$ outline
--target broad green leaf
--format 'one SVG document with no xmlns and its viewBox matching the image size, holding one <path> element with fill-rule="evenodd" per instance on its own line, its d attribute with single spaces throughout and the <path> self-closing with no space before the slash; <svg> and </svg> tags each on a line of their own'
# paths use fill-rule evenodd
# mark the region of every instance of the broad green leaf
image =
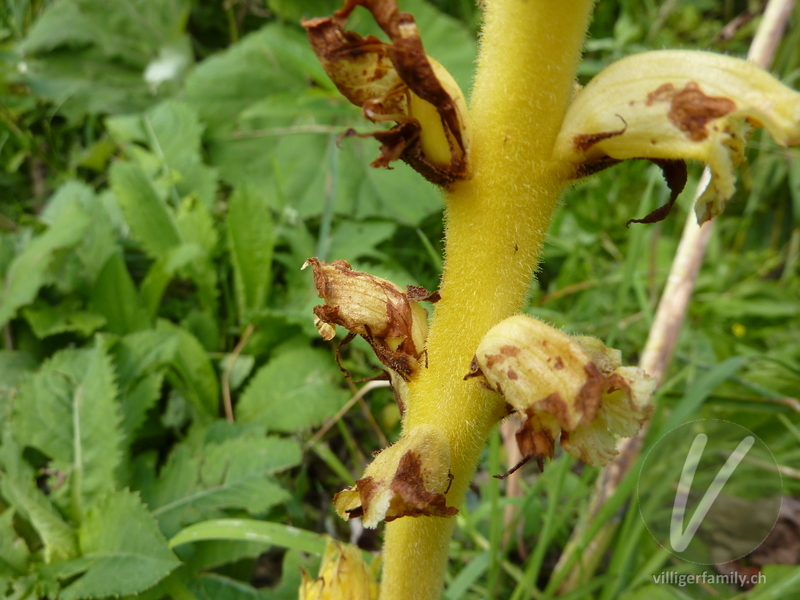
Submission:
<svg viewBox="0 0 800 600">
<path fill-rule="evenodd" d="M 217 519 L 190 525 L 169 540 L 170 547 L 175 547 L 187 543 L 208 540 L 240 540 L 267 543 L 317 555 L 323 555 L 327 543 L 323 536 L 312 532 L 277 523 L 247 519 Z"/>
<path fill-rule="evenodd" d="M 146 330 L 123 337 L 112 348 L 116 369 L 122 416 L 121 426 L 126 439 L 131 440 L 134 434 L 145 420 L 146 413 L 155 403 L 161 395 L 161 387 L 165 371 L 168 365 L 176 356 L 178 345 L 178 336 L 174 333 L 164 331 Z"/>
<path fill-rule="evenodd" d="M 207 123 L 212 131 L 221 128 L 229 129 L 243 110 L 270 95 L 280 92 L 298 92 L 306 88 L 310 79 L 330 89 L 331 84 L 310 48 L 304 35 L 296 29 L 273 23 L 247 36 L 226 51 L 213 56 L 202 62 L 187 79 L 184 95 L 185 101 L 196 108 L 202 120 Z"/>
<path fill-rule="evenodd" d="M 239 188 L 230 199 L 226 223 L 229 249 L 234 272 L 235 292 L 240 322 L 244 321 L 248 314 L 261 308 L 265 305 L 267 294 L 272 276 L 272 257 L 274 244 L 272 222 L 267 200 L 264 196 L 249 188 Z"/>
<path fill-rule="evenodd" d="M 26 58 L 25 79 L 34 92 L 55 101 L 60 112 L 75 120 L 85 112 L 129 112 L 147 107 L 161 95 L 175 90 L 184 72 L 193 60 L 188 39 L 181 33 L 190 8 L 187 0 L 168 0 L 154 4 L 148 0 L 131 0 L 109 3 L 98 0 L 61 0 L 51 4 L 35 22 L 18 49 Z"/>
<path fill-rule="evenodd" d="M 27 373 L 35 369 L 37 363 L 33 356 L 23 351 L 16 351 L 4 349 L 0 351 L 0 389 L 11 387 L 15 386 L 20 379 Z"/>
<path fill-rule="evenodd" d="M 110 170 L 110 178 L 111 186 L 124 213 L 132 235 L 152 258 L 157 259 L 163 256 L 170 250 L 181 243 L 181 237 L 172 212 L 158 196 L 152 184 L 139 165 L 127 162 L 118 162 L 113 164 Z"/>
<path fill-rule="evenodd" d="M 137 494 L 123 489 L 109 495 L 88 512 L 79 532 L 82 555 L 94 560 L 84 575 L 64 589 L 60 597 L 64 600 L 75 600 L 79 598 L 96 598 L 138 593 L 152 587 L 181 564 L 169 548 L 155 521 L 149 513 Z"/>
<path fill-rule="evenodd" d="M 8 507 L 0 516 L 0 576 L 16 576 L 27 572 L 27 564 L 30 557 L 30 553 L 25 542 L 16 532 L 13 525 L 14 510 Z"/>
<path fill-rule="evenodd" d="M 298 348 L 283 352 L 258 371 L 245 390 L 236 406 L 237 421 L 246 423 L 253 422 L 266 426 L 268 430 L 288 432 L 317 425 L 336 412 L 347 399 L 348 393 L 336 386 L 342 376 L 329 354 L 309 348 Z"/>
<path fill-rule="evenodd" d="M 180 550 L 191 549 L 191 553 L 184 553 L 188 556 L 184 560 L 187 569 L 194 573 L 204 570 L 211 569 L 246 558 L 255 558 L 270 549 L 270 544 L 262 542 L 254 542 L 235 540 L 210 540 L 203 542 L 197 542 L 191 547 L 185 547 Z M 183 556 L 184 552 L 178 551 L 179 555 Z"/>
<path fill-rule="evenodd" d="M 262 513 L 275 504 L 289 499 L 289 494 L 268 475 L 298 464 L 300 459 L 300 449 L 296 442 L 279 438 L 265 438 L 246 436 L 206 445 L 202 453 L 202 461 L 192 457 L 186 447 L 180 447 L 171 458 L 153 489 L 152 513 L 160 519 L 162 529 L 173 532 L 181 525 L 214 515 L 217 510 L 228 508 L 242 508 L 253 514 Z"/>
<path fill-rule="evenodd" d="M 337 0 L 267 0 L 267 7 L 285 21 L 293 23 L 298 21 L 302 18 L 324 17 L 330 15 L 341 7 L 341 3 Z"/>
<path fill-rule="evenodd" d="M 197 244 L 182 244 L 169 251 L 166 256 L 154 261 L 147 274 L 141 284 L 140 292 L 143 303 L 148 315 L 152 318 L 156 316 L 162 297 L 169 283 L 176 274 L 196 260 L 208 262 L 208 258 L 201 247 Z"/>
<path fill-rule="evenodd" d="M 157 331 L 176 333 L 178 337 L 178 344 L 177 353 L 171 364 L 170 372 L 168 376 L 173 385 L 181 391 L 185 398 L 191 402 L 195 409 L 198 417 L 203 422 L 212 420 L 219 412 L 219 384 L 217 376 L 205 350 L 197 339 L 188 331 L 165 320 L 160 320 L 157 325 Z"/>
<path fill-rule="evenodd" d="M 166 165 L 179 176 L 175 187 L 181 198 L 194 194 L 203 205 L 210 208 L 214 203 L 217 187 L 217 177 L 216 170 L 203 164 L 201 156 L 201 138 L 204 128 L 195 109 L 184 103 L 173 100 L 169 100 L 158 105 L 144 116 L 144 128 L 152 134 L 147 137 L 156 154 L 162 157 Z"/>
<path fill-rule="evenodd" d="M 37 337 L 41 339 L 53 335 L 68 332 L 73 332 L 83 337 L 88 337 L 95 331 L 106 324 L 106 317 L 92 312 L 72 309 L 67 305 L 57 308 L 45 303 L 40 303 L 23 309 L 23 314 Z"/>
<path fill-rule="evenodd" d="M 99 273 L 91 291 L 90 306 L 94 312 L 101 314 L 107 322 L 106 330 L 121 335 L 146 328 L 150 322 L 142 304 L 122 255 L 120 251 L 116 251 L 109 258 Z"/>
<path fill-rule="evenodd" d="M 57 510 L 36 484 L 35 470 L 22 459 L 22 448 L 6 431 L 0 451 L 0 493 L 5 501 L 9 504 L 25 519 L 30 523 L 44 544 L 46 561 L 50 561 L 69 558 L 77 555 L 77 541 L 75 531 L 64 520 Z"/>
<path fill-rule="evenodd" d="M 259 591 L 250 585 L 235 579 L 214 573 L 206 573 L 192 579 L 188 587 L 191 592 L 198 598 L 212 598 L 215 600 L 262 600 L 264 597 Z"/>
<path fill-rule="evenodd" d="M 122 458 L 119 407 L 116 400 L 117 390 L 111 362 L 99 338 L 95 348 L 83 350 L 69 349 L 59 351 L 35 374 L 27 378 L 20 387 L 19 400 L 14 406 L 13 423 L 18 441 L 22 444 L 36 447 L 52 459 L 51 468 L 69 474 L 69 498 L 71 515 L 79 522 L 85 511 L 104 493 L 115 488 L 116 472 Z"/>
<path fill-rule="evenodd" d="M 373 222 L 358 222 L 347 220 L 340 223 L 335 229 L 332 235 L 328 255 L 330 260 L 344 259 L 352 264 L 365 257 L 384 258 L 383 253 L 375 249 L 378 244 L 385 241 L 393 235 L 397 228 L 395 224 L 383 221 Z"/>
<path fill-rule="evenodd" d="M 40 287 L 46 283 L 49 269 L 56 251 L 72 247 L 79 243 L 90 223 L 90 217 L 77 202 L 71 202 L 62 210 L 57 219 L 47 231 L 33 240 L 28 245 L 13 261 L 8 269 L 0 298 L 0 327 L 15 316 L 18 309 L 33 302 Z"/>
</svg>

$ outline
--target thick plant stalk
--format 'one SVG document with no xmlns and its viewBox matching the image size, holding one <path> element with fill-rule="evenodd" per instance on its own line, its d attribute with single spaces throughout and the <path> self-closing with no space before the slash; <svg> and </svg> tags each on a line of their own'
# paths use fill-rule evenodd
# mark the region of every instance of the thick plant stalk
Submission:
<svg viewBox="0 0 800 600">
<path fill-rule="evenodd" d="M 713 227 L 713 220 L 698 226 L 694 211 L 689 211 L 682 235 L 639 365 L 659 382 L 663 381 L 673 355 L 681 328 Z M 592 516 L 597 514 L 607 500 L 614 492 L 636 462 L 648 429 L 645 424 L 636 436 L 622 440 L 619 446 L 619 455 L 601 472 L 589 502 L 588 517 L 583 526 L 575 529 L 556 568 L 556 572 L 566 568 L 572 552 L 581 552 L 581 559 L 571 569 L 560 588 L 561 594 L 574 590 L 594 572 L 613 537 L 617 522 L 609 522 L 585 548 L 581 549 L 581 539 Z M 748 53 L 747 59 L 766 70 L 770 65 L 794 5 L 794 0 L 770 0 Z M 710 180 L 710 170 L 706 167 L 695 194 L 695 200 L 702 195 Z"/>
<path fill-rule="evenodd" d="M 558 3 L 542 0 L 495 0 L 487 2 L 481 48 L 471 108 L 473 178 L 453 184 L 447 195 L 446 261 L 441 290 L 427 343 L 428 366 L 410 386 L 404 426 L 408 430 L 420 425 L 433 425 L 443 431 L 451 446 L 453 484 L 447 502 L 459 507 L 475 470 L 480 452 L 491 429 L 504 414 L 504 403 L 474 381 L 463 381 L 478 343 L 491 327 L 522 309 L 552 214 L 567 177 L 565 167 L 549 160 L 570 96 L 592 5 L 592 0 Z M 381 600 L 435 600 L 441 595 L 454 519 L 428 517 L 400 519 L 387 524 Z"/>
</svg>

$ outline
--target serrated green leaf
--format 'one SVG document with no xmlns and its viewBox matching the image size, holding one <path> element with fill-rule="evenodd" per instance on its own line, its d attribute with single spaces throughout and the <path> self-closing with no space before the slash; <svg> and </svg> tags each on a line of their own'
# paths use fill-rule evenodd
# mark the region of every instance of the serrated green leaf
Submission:
<svg viewBox="0 0 800 600">
<path fill-rule="evenodd" d="M 90 350 L 63 349 L 45 363 L 37 373 L 27 378 L 20 387 L 19 400 L 14 406 L 13 422 L 17 439 L 21 444 L 35 447 L 53 459 L 51 467 L 69 474 L 70 510 L 76 521 L 80 522 L 85 510 L 103 494 L 114 489 L 117 469 L 120 465 L 122 437 L 114 371 L 102 343 L 98 342 L 95 348 Z"/>
<path fill-rule="evenodd" d="M 27 352 L 2 349 L 0 352 L 0 389 L 13 387 L 18 383 L 25 374 L 35 369 L 37 364 L 33 356 Z"/>
<path fill-rule="evenodd" d="M 65 306 L 58 308 L 42 303 L 22 309 L 23 315 L 30 325 L 37 337 L 41 339 L 56 334 L 68 332 L 73 332 L 83 337 L 88 337 L 95 331 L 106 324 L 106 317 L 88 311 L 72 310 Z"/>
<path fill-rule="evenodd" d="M 178 346 L 178 336 L 172 332 L 148 330 L 126 336 L 118 341 L 112 348 L 117 374 L 122 416 L 122 431 L 129 441 L 144 421 L 147 412 L 161 395 L 161 386 L 166 368 L 176 355 Z"/>
<path fill-rule="evenodd" d="M 253 422 L 266 426 L 268 430 L 288 432 L 317 425 L 336 412 L 347 399 L 349 394 L 335 385 L 342 377 L 329 354 L 310 348 L 298 348 L 283 352 L 259 370 L 245 390 L 236 406 L 237 421 L 245 423 Z"/>
<path fill-rule="evenodd" d="M 28 520 L 44 544 L 46 561 L 70 558 L 77 554 L 77 541 L 75 532 L 65 521 L 50 501 L 36 485 L 36 476 L 33 469 L 22 459 L 22 449 L 9 433 L 5 432 L 0 450 L 0 492 L 7 503 L 14 507 L 24 519 Z"/>
<path fill-rule="evenodd" d="M 18 309 L 34 301 L 39 289 L 46 281 L 55 251 L 72 247 L 79 243 L 90 223 L 90 217 L 77 202 L 71 202 L 62 210 L 57 219 L 47 231 L 30 242 L 23 252 L 14 259 L 8 269 L 0 298 L 0 327 L 15 316 Z"/>
<path fill-rule="evenodd" d="M 171 364 L 169 379 L 193 405 L 201 422 L 211 422 L 219 412 L 219 381 L 206 351 L 197 339 L 190 333 L 184 329 L 164 320 L 159 320 L 156 330 L 175 333 L 178 337 L 178 346 L 176 355 Z"/>
<path fill-rule="evenodd" d="M 140 166 L 127 162 L 117 162 L 112 165 L 109 175 L 111 186 L 123 211 L 133 237 L 140 242 L 143 248 L 152 258 L 157 259 L 163 256 L 170 250 L 180 245 L 182 240 L 172 212 L 158 196 L 151 182 Z"/>
<path fill-rule="evenodd" d="M 60 597 L 64 600 L 76 600 L 80 598 L 95 598 L 138 593 L 152 587 L 181 564 L 169 548 L 155 521 L 149 513 L 137 494 L 123 489 L 107 496 L 88 512 L 79 532 L 81 550 L 84 557 L 93 559 L 93 563 L 82 577 L 64 589 Z"/>
<path fill-rule="evenodd" d="M 25 542 L 16 532 L 13 525 L 14 509 L 7 508 L 0 516 L 0 576 L 17 576 L 27 572 L 27 565 L 30 557 L 30 553 Z"/>
<path fill-rule="evenodd" d="M 163 529 L 174 532 L 178 527 L 199 519 L 214 516 L 216 511 L 227 508 L 240 508 L 256 514 L 266 511 L 270 507 L 289 498 L 289 494 L 268 475 L 297 464 L 300 459 L 300 449 L 296 442 L 278 438 L 257 438 L 248 436 L 234 438 L 206 445 L 202 453 L 202 461 L 192 458 L 186 445 L 179 447 L 162 473 L 153 491 L 153 514 L 159 517 Z"/>
<path fill-rule="evenodd" d="M 229 250 L 234 271 L 235 292 L 240 322 L 244 320 L 248 314 L 261 308 L 265 305 L 270 282 L 272 278 L 272 257 L 274 245 L 272 219 L 268 206 L 268 201 L 264 196 L 249 188 L 239 188 L 230 200 L 226 222 Z"/>
<path fill-rule="evenodd" d="M 175 547 L 187 543 L 208 540 L 242 540 L 263 542 L 321 556 L 325 552 L 326 540 L 322 535 L 312 532 L 277 523 L 247 519 L 217 519 L 191 525 L 170 539 L 170 547 Z"/>
<path fill-rule="evenodd" d="M 215 199 L 217 186 L 217 174 L 215 169 L 203 164 L 201 157 L 201 138 L 204 128 L 195 109 L 185 103 L 173 100 L 169 100 L 158 105 L 144 116 L 145 128 L 151 132 L 148 140 L 151 146 L 171 170 L 179 176 L 175 187 L 180 197 L 185 197 L 193 194 L 206 207 L 211 207 Z"/>
</svg>

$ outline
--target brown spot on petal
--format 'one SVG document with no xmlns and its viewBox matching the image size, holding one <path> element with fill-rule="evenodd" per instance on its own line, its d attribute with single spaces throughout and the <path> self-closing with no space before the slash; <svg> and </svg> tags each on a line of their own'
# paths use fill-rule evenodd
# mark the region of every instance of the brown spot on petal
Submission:
<svg viewBox="0 0 800 600">
<path fill-rule="evenodd" d="M 581 421 L 581 425 L 587 425 L 595 418 L 604 392 L 606 388 L 606 379 L 602 374 L 597 366 L 592 361 L 584 365 L 584 369 L 587 376 L 587 380 L 578 395 L 576 405 L 583 409 L 583 415 Z"/>
<path fill-rule="evenodd" d="M 618 130 L 589 134 L 579 134 L 574 136 L 573 140 L 573 144 L 576 150 L 580 152 L 585 152 L 598 143 L 606 139 L 612 138 L 624 134 L 627 129 L 627 123 L 622 116 L 616 115 L 623 123 L 623 127 Z"/>
<path fill-rule="evenodd" d="M 720 118 L 736 110 L 736 104 L 730 99 L 723 97 L 714 97 L 706 96 L 695 82 L 689 82 L 684 89 L 673 97 L 668 117 L 680 130 L 686 132 L 691 141 L 701 141 L 709 137 L 705 126 L 708 121 Z"/>
<path fill-rule="evenodd" d="M 670 101 L 670 109 L 667 115 L 669 119 L 677 128 L 686 133 L 690 140 L 698 142 L 708 138 L 706 126 L 708 122 L 722 117 L 736 110 L 736 104 L 728 98 L 707 96 L 696 82 L 690 80 L 682 90 L 676 91 L 672 83 L 664 84 L 647 96 L 646 105 L 650 106 L 656 102 Z"/>
<path fill-rule="evenodd" d="M 563 369 L 564 365 L 563 361 L 561 357 L 557 357 L 556 360 L 555 364 L 553 366 L 554 369 L 559 370 Z"/>
<path fill-rule="evenodd" d="M 554 416 L 563 425 L 569 422 L 569 407 L 559 392 L 554 392 L 545 398 L 535 403 L 536 407 L 538 411 L 546 412 Z"/>
<path fill-rule="evenodd" d="M 513 369 L 509 369 L 507 373 L 508 378 L 512 380 L 516 380 L 518 379 L 518 375 L 517 374 Z"/>
<path fill-rule="evenodd" d="M 395 494 L 391 501 L 385 519 L 386 523 L 404 516 L 432 516 L 449 517 L 458 513 L 458 509 L 447 506 L 445 494 L 431 492 L 426 489 L 422 469 L 422 462 L 418 454 L 409 449 L 400 460 L 395 476 L 391 484 L 390 488 Z"/>
</svg>

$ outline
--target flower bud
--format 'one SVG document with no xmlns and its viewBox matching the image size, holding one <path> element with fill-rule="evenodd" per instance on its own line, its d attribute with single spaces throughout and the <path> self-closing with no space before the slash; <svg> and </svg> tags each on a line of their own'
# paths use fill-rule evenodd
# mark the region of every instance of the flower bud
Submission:
<svg viewBox="0 0 800 600">
<path fill-rule="evenodd" d="M 554 160 L 574 162 L 576 178 L 587 175 L 623 160 L 645 158 L 661 166 L 673 191 L 670 203 L 638 222 L 651 222 L 663 219 L 686 181 L 685 168 L 677 169 L 673 161 L 698 160 L 709 165 L 712 175 L 711 183 L 697 202 L 696 211 L 700 223 L 722 213 L 725 201 L 733 195 L 735 180 L 734 167 L 744 161 L 744 139 L 750 127 L 765 127 L 778 144 L 787 145 L 800 143 L 800 95 L 754 64 L 732 57 L 705 52 L 668 50 L 640 53 L 614 63 L 602 71 L 577 95 L 568 109 L 554 149 Z"/>
<path fill-rule="evenodd" d="M 471 376 L 482 376 L 488 385 L 501 394 L 524 419 L 516 438 L 524 459 L 552 457 L 554 443 L 560 436 L 562 448 L 591 465 L 605 465 L 616 455 L 616 435 L 631 436 L 637 432 L 649 413 L 651 398 L 656 382 L 641 369 L 621 366 L 619 351 L 608 348 L 595 338 L 570 336 L 538 320 L 525 315 L 517 315 L 503 321 L 491 329 L 482 340 L 477 351 Z"/>
<path fill-rule="evenodd" d="M 379 586 L 374 568 L 366 564 L 360 550 L 354 546 L 335 541 L 329 538 L 318 577 L 314 580 L 304 570 L 298 596 L 299 600 L 377 600 L 379 593 Z"/>
<path fill-rule="evenodd" d="M 439 428 L 431 425 L 418 425 L 405 433 L 397 443 L 381 451 L 365 471 L 354 487 L 344 490 L 334 496 L 334 505 L 338 514 L 346 520 L 362 516 L 364 527 L 373 528 L 382 520 L 388 521 L 407 516 L 451 516 L 457 513 L 457 509 L 446 505 L 446 495 L 449 490 L 452 477 L 450 473 L 450 448 L 448 440 Z"/>
</svg>

